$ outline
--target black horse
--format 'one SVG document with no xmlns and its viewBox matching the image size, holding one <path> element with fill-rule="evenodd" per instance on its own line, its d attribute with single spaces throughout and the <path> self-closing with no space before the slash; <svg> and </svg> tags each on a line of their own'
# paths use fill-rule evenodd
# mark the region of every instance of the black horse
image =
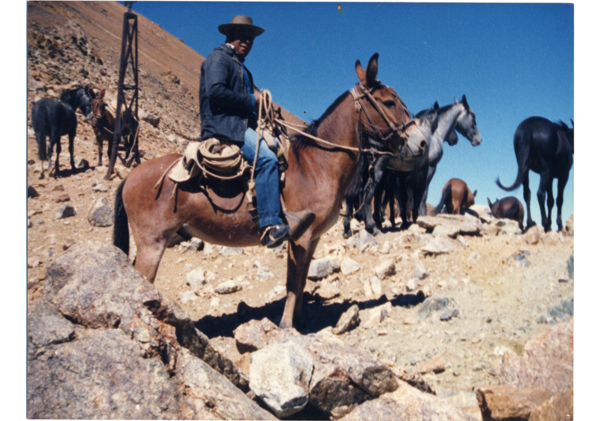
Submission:
<svg viewBox="0 0 600 421">
<path fill-rule="evenodd" d="M 78 86 L 73 89 L 63 91 L 59 100 L 51 98 L 42 98 L 33 105 L 31 115 L 33 128 L 35 133 L 38 146 L 38 154 L 40 161 L 41 171 L 40 178 L 44 178 L 44 161 L 48 161 L 48 165 L 50 172 L 53 146 L 56 145 L 56 159 L 53 176 L 57 177 L 59 169 L 59 156 L 61 151 L 60 138 L 67 133 L 69 140 L 69 147 L 71 168 L 74 169 L 74 148 L 73 143 L 76 132 L 77 124 L 75 110 L 79 109 L 89 121 L 92 117 L 91 101 L 95 96 L 89 86 L 84 87 Z M 46 150 L 46 139 L 49 135 L 49 144 Z"/>
<path fill-rule="evenodd" d="M 528 117 L 517 127 L 514 137 L 514 148 L 518 165 L 518 171 L 516 181 L 510 186 L 505 188 L 497 177 L 496 184 L 505 191 L 511 191 L 523 184 L 523 193 L 527 209 L 527 229 L 535 224 L 531 217 L 530 208 L 529 169 L 540 175 L 540 183 L 537 195 L 542 218 L 542 224 L 546 232 L 551 231 L 551 215 L 554 199 L 552 192 L 552 182 L 554 178 L 558 178 L 558 192 L 556 200 L 557 210 L 557 223 L 559 232 L 563 227 L 561 216 L 564 189 L 566 185 L 573 162 L 574 146 L 574 127 L 570 128 L 561 121 L 554 123 L 543 117 Z M 547 193 L 547 216 L 544 204 Z"/>
</svg>

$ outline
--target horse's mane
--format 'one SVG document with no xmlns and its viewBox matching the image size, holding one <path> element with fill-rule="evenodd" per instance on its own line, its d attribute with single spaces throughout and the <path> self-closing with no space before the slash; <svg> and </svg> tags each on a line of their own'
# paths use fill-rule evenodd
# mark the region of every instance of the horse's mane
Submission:
<svg viewBox="0 0 600 421">
<path fill-rule="evenodd" d="M 304 133 L 308 134 L 312 136 L 316 136 L 317 130 L 320 125 L 339 105 L 349 94 L 349 91 L 347 91 L 339 96 L 327 109 L 319 119 L 313 120 L 309 126 L 305 129 L 303 133 L 296 133 L 291 136 L 290 140 L 292 144 L 295 152 L 302 148 L 314 144 L 314 140 L 304 135 Z"/>
</svg>

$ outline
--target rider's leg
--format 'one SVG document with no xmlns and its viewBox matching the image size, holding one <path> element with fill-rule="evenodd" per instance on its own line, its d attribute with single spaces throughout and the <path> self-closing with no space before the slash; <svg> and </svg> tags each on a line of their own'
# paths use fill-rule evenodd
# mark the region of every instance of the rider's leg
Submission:
<svg viewBox="0 0 600 421">
<path fill-rule="evenodd" d="M 281 218 L 281 204 L 279 194 L 279 183 L 278 160 L 273 151 L 271 151 L 265 141 L 261 141 L 260 144 L 255 175 L 255 188 L 260 229 L 263 234 L 269 229 L 278 244 L 287 238 L 288 232 L 288 227 L 283 222 Z M 241 148 L 244 157 L 251 163 L 253 163 L 258 141 L 258 135 L 254 130 L 249 128 L 245 133 L 245 141 Z"/>
</svg>

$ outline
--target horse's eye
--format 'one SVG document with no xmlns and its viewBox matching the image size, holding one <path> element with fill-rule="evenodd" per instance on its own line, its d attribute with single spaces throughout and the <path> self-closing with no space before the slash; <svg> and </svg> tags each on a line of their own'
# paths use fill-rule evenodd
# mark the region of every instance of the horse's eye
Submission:
<svg viewBox="0 0 600 421">
<path fill-rule="evenodd" d="M 391 100 L 387 100 L 383 102 L 384 105 L 389 108 L 395 107 L 396 104 L 395 101 Z"/>
</svg>

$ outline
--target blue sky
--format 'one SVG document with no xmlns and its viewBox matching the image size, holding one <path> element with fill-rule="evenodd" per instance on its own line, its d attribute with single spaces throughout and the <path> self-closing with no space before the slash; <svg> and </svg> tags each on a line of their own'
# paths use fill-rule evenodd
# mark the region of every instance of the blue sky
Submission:
<svg viewBox="0 0 600 421">
<path fill-rule="evenodd" d="M 464 179 L 472 190 L 477 190 L 476 204 L 487 204 L 487 200 L 513 195 L 523 201 L 521 188 L 507 194 L 495 185 L 496 176 L 507 186 L 516 178 L 517 167 L 513 146 L 513 135 L 519 123 L 528 117 L 536 115 L 569 123 L 574 116 L 574 6 L 570 4 L 403 3 L 153 2 L 139 2 L 134 3 L 133 10 L 157 23 L 205 57 L 225 39 L 216 28 L 238 14 L 246 14 L 267 31 L 258 37 L 246 62 L 259 88 L 269 89 L 275 101 L 307 121 L 318 118 L 333 101 L 357 82 L 353 64 L 358 58 L 365 65 L 373 53 L 379 52 L 379 79 L 396 90 L 413 113 L 432 106 L 435 101 L 444 106 L 465 95 L 474 112 L 483 141 L 475 148 L 461 135 L 456 147 L 444 146 L 444 155 L 430 187 L 428 202 L 438 204 L 444 182 L 453 177 Z M 542 224 L 536 194 L 539 182 L 538 175 L 531 172 L 532 214 L 537 223 Z M 565 193 L 563 221 L 573 212 L 573 169 Z M 552 229 L 556 229 L 556 212 L 554 208 Z"/>
</svg>

